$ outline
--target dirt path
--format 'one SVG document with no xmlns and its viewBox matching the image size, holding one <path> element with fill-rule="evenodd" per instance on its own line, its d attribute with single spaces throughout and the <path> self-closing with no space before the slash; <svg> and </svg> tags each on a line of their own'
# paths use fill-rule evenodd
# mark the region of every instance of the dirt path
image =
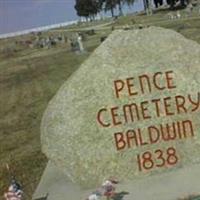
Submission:
<svg viewBox="0 0 200 200">
<path fill-rule="evenodd" d="M 95 25 L 87 27 L 81 28 L 70 28 L 64 29 L 58 30 L 60 29 L 51 30 L 52 34 L 54 32 L 59 32 L 57 33 L 62 32 L 74 32 L 85 31 L 89 30 L 94 29 L 96 30 L 101 29 L 105 27 L 113 24 L 115 22 L 113 21 L 109 22 L 103 24 Z"/>
</svg>

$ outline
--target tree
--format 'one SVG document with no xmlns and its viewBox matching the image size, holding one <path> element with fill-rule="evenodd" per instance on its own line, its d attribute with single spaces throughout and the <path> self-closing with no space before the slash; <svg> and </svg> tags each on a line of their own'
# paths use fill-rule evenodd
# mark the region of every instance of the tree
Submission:
<svg viewBox="0 0 200 200">
<path fill-rule="evenodd" d="M 114 16 L 114 11 L 117 6 L 119 10 L 119 15 L 123 15 L 123 5 L 126 4 L 129 6 L 134 4 L 133 3 L 136 1 L 134 0 L 98 0 L 101 2 L 101 6 L 104 5 L 104 10 L 106 11 L 110 10 L 113 18 Z"/>
<path fill-rule="evenodd" d="M 119 9 L 119 15 L 122 16 L 123 14 L 122 8 L 123 0 L 117 0 L 117 2 Z"/>
<path fill-rule="evenodd" d="M 87 18 L 89 17 L 94 19 L 94 16 L 97 15 L 98 12 L 100 12 L 102 4 L 101 5 L 101 1 L 95 0 L 76 0 L 76 3 L 74 7 L 76 9 L 77 13 L 78 16 L 82 16 Z"/>
<path fill-rule="evenodd" d="M 111 12 L 112 17 L 114 17 L 114 10 L 116 7 L 118 3 L 118 0 L 105 0 L 103 1 L 105 5 L 105 11 L 106 11 L 110 10 Z"/>
<path fill-rule="evenodd" d="M 119 9 L 119 15 L 123 15 L 123 11 L 122 8 L 124 4 L 127 4 L 129 6 L 133 5 L 135 1 L 136 0 L 117 0 L 117 2 Z"/>
<path fill-rule="evenodd" d="M 146 12 L 147 7 L 147 3 L 146 0 L 143 0 L 144 9 Z"/>
<path fill-rule="evenodd" d="M 125 0 L 125 3 L 129 6 L 133 5 L 135 1 L 136 0 Z"/>
<path fill-rule="evenodd" d="M 143 0 L 144 5 L 144 9 L 145 9 L 147 15 L 152 15 L 153 11 L 152 10 L 152 0 Z"/>
<path fill-rule="evenodd" d="M 167 0 L 167 4 L 171 6 L 169 7 L 172 9 L 174 9 L 175 3 L 178 1 L 176 0 Z M 180 6 L 183 8 L 188 4 L 190 3 L 190 0 L 180 0 Z"/>
<path fill-rule="evenodd" d="M 154 0 L 154 4 L 157 9 L 158 7 L 163 5 L 163 0 Z"/>
</svg>

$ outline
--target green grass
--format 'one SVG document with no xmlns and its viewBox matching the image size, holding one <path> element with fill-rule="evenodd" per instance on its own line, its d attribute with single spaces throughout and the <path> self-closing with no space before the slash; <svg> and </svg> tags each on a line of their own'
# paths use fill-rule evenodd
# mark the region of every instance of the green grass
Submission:
<svg viewBox="0 0 200 200">
<path fill-rule="evenodd" d="M 0 161 L 0 193 L 1 195 L 8 185 L 10 175 L 7 171 L 5 165 L 9 164 L 12 172 L 22 184 L 27 198 L 26 199 L 30 198 L 38 183 L 47 161 L 46 157 L 41 153 L 40 140 L 40 124 L 43 113 L 49 101 L 55 94 L 58 89 L 91 53 L 100 43 L 100 37 L 105 36 L 111 33 L 111 25 L 102 30 L 96 31 L 96 35 L 88 36 L 84 44 L 88 52 L 80 55 L 69 51 L 69 46 L 61 45 L 57 47 L 49 49 L 39 49 L 35 48 L 31 49 L 22 45 L 15 45 L 16 40 L 34 39 L 32 35 L 27 35 L 9 39 L 0 40 L 0 50 L 9 46 L 11 51 L 0 53 L 0 83 L 1 87 L 0 98 L 0 117 Z M 148 17 L 144 15 L 136 16 L 128 16 L 119 18 L 115 24 L 115 28 L 120 28 L 126 24 L 132 24 L 133 17 L 137 25 L 140 24 L 160 26 L 176 30 L 188 38 L 196 41 L 200 43 L 200 37 L 199 33 L 200 27 L 200 21 L 195 14 L 192 18 L 170 21 L 166 19 L 167 10 Z M 86 27 L 86 23 L 85 25 L 71 26 L 71 28 L 79 28 Z M 51 31 L 43 33 L 43 35 L 52 34 Z M 90 28 L 94 23 L 89 24 Z M 11 49 L 15 47 L 15 52 Z"/>
<path fill-rule="evenodd" d="M 2 193 L 5 188 L 8 184 L 9 177 L 5 167 L 6 163 L 9 163 L 11 169 L 25 187 L 25 193 L 30 197 L 38 182 L 47 160 L 40 150 L 40 123 L 42 115 L 49 101 L 63 83 L 78 67 L 87 57 L 89 54 L 77 55 L 74 53 L 59 50 L 57 54 L 54 48 L 55 54 L 40 56 L 41 50 L 38 50 L 38 57 L 30 58 L 30 55 L 21 59 L 20 56 L 16 58 L 8 60 L 5 64 L 0 64 L 0 72 L 1 76 L 0 80 L 1 86 L 0 100 L 1 106 L 0 113 L 1 117 L 0 124 L 0 157 L 1 161 L 0 166 L 0 188 Z"/>
</svg>

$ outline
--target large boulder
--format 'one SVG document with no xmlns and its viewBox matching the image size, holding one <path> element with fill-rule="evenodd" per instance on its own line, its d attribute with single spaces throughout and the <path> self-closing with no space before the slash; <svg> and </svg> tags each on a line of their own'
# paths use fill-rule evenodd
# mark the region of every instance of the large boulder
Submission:
<svg viewBox="0 0 200 200">
<path fill-rule="evenodd" d="M 49 104 L 44 114 L 41 127 L 41 133 L 42 149 L 49 159 L 74 182 L 84 187 L 91 187 L 96 186 L 109 176 L 114 176 L 121 180 L 132 180 L 138 177 L 142 177 L 157 173 L 161 173 L 199 162 L 200 140 L 199 106 L 200 102 L 199 90 L 200 76 L 200 45 L 193 41 L 187 39 L 175 31 L 156 27 L 150 27 L 145 29 L 125 31 L 119 30 L 113 32 L 63 85 Z M 149 154 L 142 155 L 149 150 Z M 152 154 L 152 159 L 148 159 Z M 145 157 L 147 161 L 143 162 Z"/>
</svg>

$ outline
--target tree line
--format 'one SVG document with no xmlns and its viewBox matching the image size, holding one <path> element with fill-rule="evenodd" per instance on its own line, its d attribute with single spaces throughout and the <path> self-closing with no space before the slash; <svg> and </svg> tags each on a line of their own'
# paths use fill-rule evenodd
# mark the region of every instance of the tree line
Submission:
<svg viewBox="0 0 200 200">
<path fill-rule="evenodd" d="M 110 11 L 113 18 L 115 15 L 115 10 L 118 9 L 118 11 L 119 15 L 123 15 L 123 6 L 126 5 L 131 6 L 134 4 L 135 0 L 76 0 L 75 4 L 75 8 L 78 16 L 83 17 L 84 17 L 87 19 L 94 19 L 96 15 L 102 11 L 106 11 L 104 12 Z M 151 10 L 152 6 L 152 2 L 156 8 L 163 5 L 163 0 L 143 0 L 144 10 L 148 11 Z M 169 7 L 173 10 L 174 6 L 178 0 L 166 0 L 166 3 L 171 6 Z M 180 4 L 183 8 L 184 7 L 189 3 L 189 0 L 180 0 Z"/>
</svg>

